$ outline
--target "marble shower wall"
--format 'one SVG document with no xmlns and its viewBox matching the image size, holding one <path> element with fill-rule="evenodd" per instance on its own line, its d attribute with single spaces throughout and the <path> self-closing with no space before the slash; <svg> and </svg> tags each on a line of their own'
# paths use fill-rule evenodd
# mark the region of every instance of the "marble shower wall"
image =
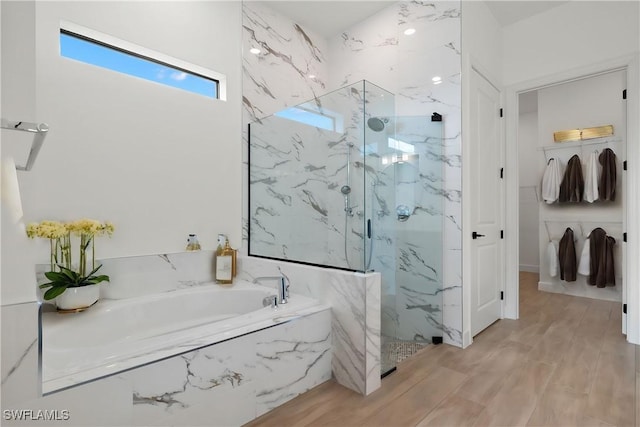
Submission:
<svg viewBox="0 0 640 427">
<path fill-rule="evenodd" d="M 304 104 L 292 115 L 302 111 L 317 111 L 333 119 L 331 130 L 318 128 L 277 116 L 271 116 L 251 124 L 251 192 L 250 209 L 251 215 L 251 254 L 365 271 L 365 226 L 370 214 L 364 201 L 371 197 L 370 184 L 376 180 L 379 161 L 376 146 L 372 154 L 367 154 L 374 145 L 367 136 L 373 132 L 364 125 L 369 117 L 393 115 L 393 95 L 367 82 L 361 81 Z M 345 195 L 340 191 L 345 185 L 351 189 L 348 198 L 350 215 L 345 213 Z"/>
<path fill-rule="evenodd" d="M 418 148 L 428 160 L 436 163 L 439 174 L 421 171 L 420 184 L 427 196 L 415 204 L 420 207 L 413 225 L 410 220 L 392 236 L 382 232 L 374 242 L 374 258 L 397 274 L 383 269 L 383 292 L 393 296 L 393 306 L 385 305 L 385 312 L 394 312 L 410 305 L 414 309 L 402 320 L 397 316 L 401 336 L 409 339 L 432 336 L 434 326 L 441 327 L 446 342 L 460 346 L 462 325 L 461 258 L 461 174 L 460 2 L 398 2 L 328 40 L 324 40 L 309 30 L 258 2 L 244 2 L 245 43 L 244 64 L 244 119 L 246 123 L 347 85 L 366 80 L 395 94 L 394 116 L 429 118 L 434 111 L 442 114 L 444 129 L 440 139 L 424 135 L 424 148 Z M 438 222 L 444 231 L 443 247 L 436 249 L 430 242 L 438 240 L 425 231 Z M 398 238 L 397 253 L 385 253 L 386 237 Z M 379 211 L 393 213 L 396 207 L 382 199 Z M 265 55 L 250 55 L 247 50 L 254 45 L 264 48 Z M 340 200 L 337 206 L 327 200 L 327 210 L 336 209 L 339 218 L 344 202 Z M 429 278 L 439 281 L 443 290 L 438 292 L 428 286 Z M 326 240 L 337 255 L 344 240 L 333 242 Z M 333 223 L 336 237 L 343 234 L 344 224 Z M 404 36 L 403 31 L 408 28 L 416 28 L 414 36 Z M 426 148 L 427 144 L 440 144 L 439 151 Z M 442 77 L 442 83 L 435 85 L 432 80 L 435 75 Z M 247 237 L 246 217 L 244 221 L 244 242 Z M 330 157 L 326 164 L 337 170 Z M 306 70 L 314 71 L 315 79 L 310 78 Z M 441 325 L 433 324 L 441 315 Z M 373 160 L 367 159 L 367 166 L 373 165 Z M 422 237 L 413 230 L 423 230 Z"/>
<path fill-rule="evenodd" d="M 383 310 L 385 314 L 382 329 L 389 328 L 389 320 L 396 322 L 396 336 L 406 339 L 430 339 L 432 335 L 443 335 L 445 342 L 460 346 L 462 342 L 461 184 L 461 101 L 460 2 L 399 2 L 329 40 L 330 85 L 345 85 L 361 79 L 366 79 L 394 93 L 396 114 L 399 122 L 410 117 L 429 119 L 433 111 L 443 115 L 443 133 L 423 132 L 421 143 L 414 144 L 419 155 L 419 182 L 423 192 L 417 196 L 415 216 L 395 229 L 396 254 L 385 254 L 384 248 L 379 248 L 382 258 L 379 265 L 396 265 L 394 281 L 389 282 L 383 269 Z M 404 29 L 413 28 L 417 31 L 411 36 L 404 35 Z M 443 83 L 435 84 L 431 79 L 440 76 Z M 443 229 L 443 240 L 438 239 L 438 229 Z M 392 214 L 396 207 L 387 205 Z"/>
</svg>

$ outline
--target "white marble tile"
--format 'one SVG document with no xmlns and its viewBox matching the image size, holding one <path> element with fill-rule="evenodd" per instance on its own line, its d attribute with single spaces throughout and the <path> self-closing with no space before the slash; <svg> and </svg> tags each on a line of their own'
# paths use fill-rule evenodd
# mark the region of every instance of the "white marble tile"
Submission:
<svg viewBox="0 0 640 427">
<path fill-rule="evenodd" d="M 421 190 L 412 194 L 404 191 L 401 184 L 394 189 L 393 179 L 384 186 L 376 187 L 374 241 L 371 267 L 382 272 L 382 302 L 384 317 L 381 328 L 385 333 L 412 339 L 417 336 L 458 335 L 462 323 L 461 292 L 451 292 L 461 286 L 461 169 L 460 2 L 398 2 L 328 40 L 323 48 L 327 79 L 326 92 L 366 79 L 394 93 L 393 117 L 407 116 L 428 118 L 434 111 L 443 115 L 443 132 L 441 141 L 427 139 L 424 147 L 420 146 Z M 318 262 L 337 265 L 344 261 L 344 223 L 343 200 L 319 196 L 310 184 L 315 199 L 327 213 L 323 237 L 313 236 L 308 227 L 300 234 L 309 240 L 299 247 L 307 250 L 328 248 Z M 411 240 L 398 235 L 402 228 L 395 219 L 396 198 L 411 198 L 416 207 L 415 215 L 423 227 L 431 222 L 439 224 L 443 231 L 439 254 L 434 254 L 430 239 L 425 236 Z M 249 57 L 251 65 L 246 67 L 254 79 L 259 74 L 262 82 L 270 82 L 275 72 L 290 76 L 292 93 L 308 85 L 296 86 L 296 72 L 288 73 L 283 67 Z M 341 185 L 339 169 L 344 163 L 344 151 L 329 150 L 328 153 L 313 153 L 327 156 L 327 174 L 322 179 L 336 190 Z M 349 241 L 347 252 L 354 265 L 360 263 L 368 249 L 357 240 Z M 432 315 L 427 317 L 414 315 L 420 311 L 404 309 L 417 292 L 424 296 L 415 306 L 430 307 Z M 448 292 L 439 292 L 427 285 L 421 290 L 421 280 L 427 280 L 430 266 L 441 287 L 448 288 Z M 274 101 L 257 90 L 249 90 L 244 94 L 254 104 Z M 273 18 L 275 34 L 283 21 L 265 12 L 263 24 Z M 357 236 L 361 230 L 347 219 L 347 235 Z M 305 196 L 281 190 L 278 197 L 290 196 L 303 201 Z M 360 186 L 362 172 L 356 167 L 353 189 Z M 286 217 L 288 231 L 296 228 L 297 217 Z M 367 144 L 384 144 L 373 132 L 367 139 Z M 278 228 L 268 227 L 272 240 L 280 242 Z M 401 32 L 408 27 L 416 28 L 415 36 L 406 36 Z M 430 78 L 436 75 L 442 76 L 443 83 L 435 86 Z M 283 257 L 292 252 L 288 246 L 278 248 Z M 292 57 L 302 53 L 296 47 L 291 46 Z M 378 170 L 378 181 L 384 183 L 384 172 Z M 429 162 L 435 165 L 435 169 L 424 169 Z M 375 165 L 371 158 L 366 158 L 368 166 Z M 442 300 L 444 294 L 449 295 L 446 305 Z M 260 218 L 269 218 L 265 210 Z M 295 151 L 296 156 L 304 156 L 303 152 Z M 459 339 L 453 338 L 448 342 L 457 343 Z M 284 46 L 282 37 L 276 42 Z M 315 97 L 325 92 L 314 92 Z M 437 333 L 440 327 L 446 332 Z"/>
<path fill-rule="evenodd" d="M 263 332 L 256 343 L 256 417 L 261 415 L 331 378 L 331 311 L 325 311 Z"/>
<path fill-rule="evenodd" d="M 80 427 L 95 426 L 120 426 L 125 427 L 132 426 L 132 413 L 131 384 L 128 380 L 115 376 L 104 379 L 30 400 L 21 401 L 19 405 L 15 405 L 15 409 L 30 410 L 31 414 L 23 413 L 26 419 L 18 420 L 8 420 L 5 416 L 1 425 L 33 427 L 37 425 L 56 426 L 76 426 Z"/>
<path fill-rule="evenodd" d="M 380 316 L 379 299 L 380 289 L 373 293 L 370 300 L 366 289 L 367 283 L 371 292 L 375 291 L 375 287 L 378 279 L 368 279 L 371 276 L 378 277 L 378 273 L 362 274 L 252 257 L 240 257 L 241 279 L 252 280 L 256 277 L 282 274 L 289 278 L 291 285 L 291 291 L 314 297 L 331 307 L 332 315 L 332 359 L 333 375 L 339 383 L 360 393 L 367 393 L 367 346 L 366 342 L 367 328 L 379 329 Z M 368 346 L 369 350 L 375 353 L 374 346 Z M 369 318 L 371 326 L 368 322 L 367 313 L 371 314 Z M 375 338 L 371 337 L 371 342 L 375 343 Z M 373 280 L 375 285 L 366 281 Z"/>
<path fill-rule="evenodd" d="M 365 344 L 366 348 L 366 371 L 365 394 L 367 395 L 378 389 L 381 385 L 381 275 L 376 275 L 368 274 L 364 276 L 366 292 L 366 338 Z"/>
<path fill-rule="evenodd" d="M 116 299 L 134 298 L 138 296 L 174 290 L 191 286 L 195 286 L 213 281 L 212 263 L 214 254 L 212 250 L 176 253 L 130 257 L 114 258 L 99 260 L 102 265 L 101 273 L 109 276 L 111 281 L 101 284 L 101 298 Z"/>
<path fill-rule="evenodd" d="M 204 420 L 197 417 L 202 413 L 197 408 L 209 402 L 224 401 L 238 410 L 238 402 L 244 402 L 241 410 L 233 413 L 233 424 L 241 424 L 255 418 L 255 349 L 255 335 L 251 334 L 136 369 L 120 375 L 129 379 L 133 386 L 133 420 L 135 425 L 168 425 L 200 425 Z M 208 419 L 212 422 L 219 423 L 216 413 L 208 413 Z"/>
<path fill-rule="evenodd" d="M 20 402 L 36 398 L 41 392 L 41 382 L 39 360 L 39 316 L 40 304 L 36 302 L 11 305 L 2 305 L 1 310 L 1 371 L 2 409 L 17 408 Z"/>
</svg>

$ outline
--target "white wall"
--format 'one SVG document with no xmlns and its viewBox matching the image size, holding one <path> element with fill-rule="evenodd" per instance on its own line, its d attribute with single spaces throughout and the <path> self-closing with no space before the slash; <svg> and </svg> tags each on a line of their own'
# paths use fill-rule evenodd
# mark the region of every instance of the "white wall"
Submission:
<svg viewBox="0 0 640 427">
<path fill-rule="evenodd" d="M 117 228 L 113 238 L 98 241 L 98 257 L 110 257 L 181 251 L 185 249 L 187 233 L 197 233 L 204 248 L 214 248 L 217 233 L 228 233 L 233 247 L 239 245 L 241 233 L 241 62 L 241 3 L 228 2 L 38 2 L 36 6 L 36 67 L 37 119 L 48 123 L 51 129 L 33 172 L 21 176 L 25 216 L 28 221 L 47 219 L 69 220 L 90 217 L 112 221 Z M 227 101 L 216 100 L 64 58 L 59 55 L 59 20 L 66 20 L 191 63 L 217 71 L 228 76 Z M 48 245 L 41 241 L 38 261 L 47 261 Z"/>
<path fill-rule="evenodd" d="M 503 49 L 504 53 L 503 70 L 504 83 L 506 86 L 544 76 L 614 58 L 637 51 L 639 42 L 638 11 L 640 3 L 636 1 L 572 1 L 503 28 Z"/>
<path fill-rule="evenodd" d="M 519 114 L 518 143 L 518 150 L 519 159 L 518 166 L 520 195 L 519 206 L 520 213 L 519 218 L 519 265 L 520 271 L 539 272 L 539 256 L 538 231 L 539 227 L 538 202 L 541 178 L 538 172 L 538 164 L 536 160 L 539 155 L 537 150 L 538 134 L 538 115 L 537 111 Z"/>
</svg>

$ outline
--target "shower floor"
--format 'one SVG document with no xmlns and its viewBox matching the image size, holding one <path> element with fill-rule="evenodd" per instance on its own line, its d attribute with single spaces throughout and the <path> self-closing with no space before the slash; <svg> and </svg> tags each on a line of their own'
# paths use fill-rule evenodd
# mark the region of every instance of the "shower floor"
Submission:
<svg viewBox="0 0 640 427">
<path fill-rule="evenodd" d="M 381 358 L 381 372 L 382 374 L 386 373 L 398 365 L 397 364 L 421 350 L 427 347 L 430 343 L 423 343 L 412 341 L 387 341 L 383 343 Z"/>
</svg>

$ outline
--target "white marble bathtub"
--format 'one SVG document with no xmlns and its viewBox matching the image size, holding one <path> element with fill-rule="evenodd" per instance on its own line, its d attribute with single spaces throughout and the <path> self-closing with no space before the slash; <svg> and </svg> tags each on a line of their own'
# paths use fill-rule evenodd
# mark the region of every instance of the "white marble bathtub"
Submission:
<svg viewBox="0 0 640 427">
<path fill-rule="evenodd" d="M 275 326 L 309 314 L 328 309 L 316 300 L 299 295 L 293 294 L 288 303 L 275 309 L 263 306 L 263 298 L 275 294 L 275 289 L 238 280 L 231 288 L 213 284 L 120 300 L 102 300 L 85 312 L 73 314 L 44 313 L 42 317 L 43 351 L 43 392 L 47 393 L 106 376 L 173 356 Z"/>
</svg>

